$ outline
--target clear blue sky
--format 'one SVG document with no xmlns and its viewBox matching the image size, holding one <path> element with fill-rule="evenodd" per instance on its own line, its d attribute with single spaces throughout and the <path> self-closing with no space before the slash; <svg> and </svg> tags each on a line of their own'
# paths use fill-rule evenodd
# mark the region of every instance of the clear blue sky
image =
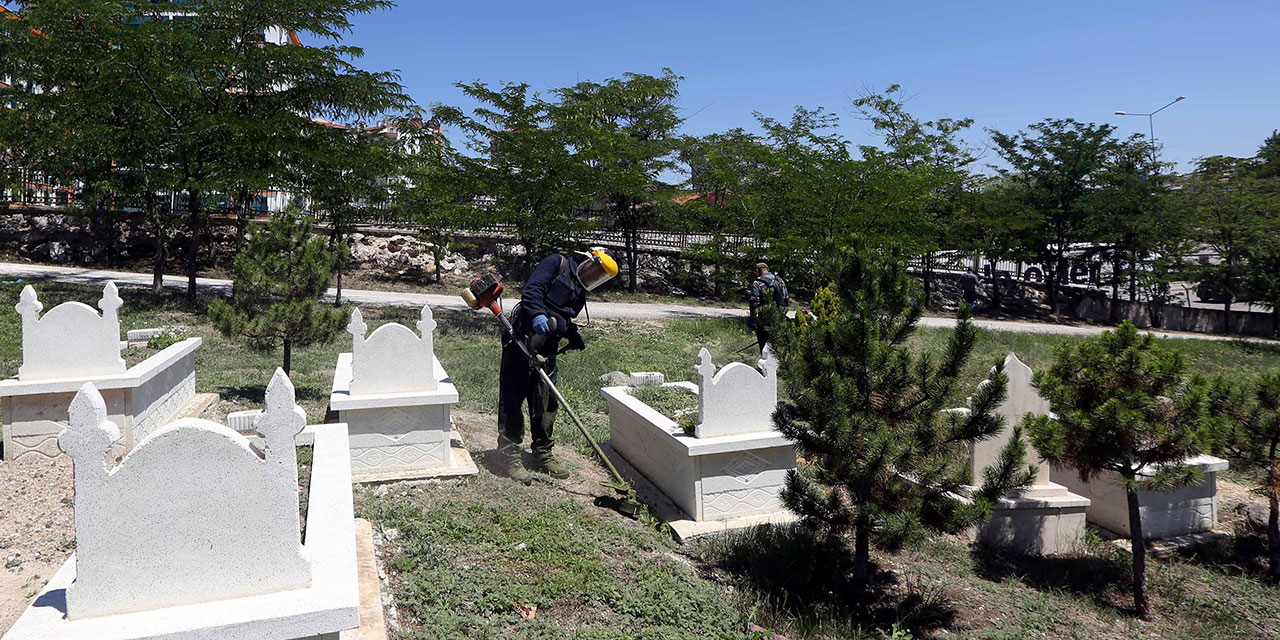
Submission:
<svg viewBox="0 0 1280 640">
<path fill-rule="evenodd" d="M 523 81 L 542 91 L 584 79 L 600 80 L 629 71 L 655 73 L 667 66 L 684 77 L 680 99 L 688 133 L 699 134 L 754 125 L 753 110 L 784 119 L 796 105 L 825 107 L 842 115 L 846 135 L 858 142 L 868 141 L 868 126 L 849 115 L 848 96 L 898 82 L 912 98 L 908 107 L 920 117 L 974 117 L 978 128 L 1013 130 L 1049 116 L 1117 124 L 1120 134 L 1147 132 L 1146 118 L 1113 116 L 1113 111 L 1147 112 L 1183 94 L 1189 98 L 1156 116 L 1156 137 L 1165 147 L 1165 157 L 1185 169 L 1195 157 L 1214 154 L 1252 156 L 1262 139 L 1280 124 L 1280 0 L 1003 2 L 840 2 L 684 1 L 580 2 L 491 0 L 454 2 L 402 0 L 390 11 L 359 17 L 348 42 L 365 48 L 364 68 L 399 70 L 412 97 L 425 107 L 438 102 L 470 107 L 452 83 L 462 80 Z M 987 137 L 978 130 L 972 141 L 985 145 Z"/>
</svg>

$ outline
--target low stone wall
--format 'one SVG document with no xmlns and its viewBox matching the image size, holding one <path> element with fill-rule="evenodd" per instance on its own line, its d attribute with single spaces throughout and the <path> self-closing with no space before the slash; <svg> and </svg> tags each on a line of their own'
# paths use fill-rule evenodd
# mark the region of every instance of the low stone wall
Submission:
<svg viewBox="0 0 1280 640">
<path fill-rule="evenodd" d="M 1200 470 L 1203 475 L 1201 482 L 1180 487 L 1168 492 L 1138 491 L 1144 539 L 1161 539 L 1210 530 L 1218 523 L 1218 508 L 1216 474 L 1229 468 L 1227 461 L 1203 454 L 1184 463 Z M 1089 521 L 1121 535 L 1130 536 L 1130 530 L 1127 498 L 1121 478 L 1113 472 L 1106 472 L 1087 482 L 1080 480 L 1078 472 L 1071 468 L 1054 466 L 1054 477 L 1072 492 L 1091 499 L 1087 515 Z"/>
<path fill-rule="evenodd" d="M 16 379 L 0 381 L 0 426 L 3 430 L 4 460 L 14 460 L 29 456 L 56 457 L 59 453 L 57 438 L 69 420 L 68 408 L 73 397 L 85 382 L 92 382 L 98 387 L 107 407 L 108 418 L 120 427 L 120 438 L 113 446 L 112 457 L 125 454 L 145 436 L 169 420 L 193 398 L 195 393 L 195 352 L 202 342 L 200 338 L 189 338 L 156 354 L 122 374 L 97 378 L 23 382 Z"/>
<path fill-rule="evenodd" d="M 725 520 L 785 512 L 780 496 L 788 470 L 795 469 L 796 459 L 793 444 L 777 431 L 700 438 L 686 435 L 678 425 L 631 395 L 627 387 L 608 387 L 601 390 L 609 406 L 610 445 L 696 522 Z M 666 386 L 682 386 L 697 391 L 692 383 L 670 383 Z"/>
<path fill-rule="evenodd" d="M 1277 333 L 1277 317 L 1269 311 L 1232 310 L 1229 328 L 1226 319 L 1226 313 L 1222 308 L 1212 309 L 1174 305 L 1163 305 L 1160 311 L 1162 329 L 1177 331 L 1212 333 L 1228 333 L 1252 336 L 1271 337 Z M 1106 293 L 1094 291 L 1080 297 L 1072 309 L 1075 316 L 1082 319 L 1100 322 L 1110 322 L 1111 301 Z M 1153 324 L 1149 307 L 1146 303 L 1133 303 L 1124 299 L 1116 302 L 1120 320 L 1129 320 L 1140 328 L 1152 328 Z M 1245 308 L 1247 304 L 1238 304 L 1232 307 Z"/>
</svg>

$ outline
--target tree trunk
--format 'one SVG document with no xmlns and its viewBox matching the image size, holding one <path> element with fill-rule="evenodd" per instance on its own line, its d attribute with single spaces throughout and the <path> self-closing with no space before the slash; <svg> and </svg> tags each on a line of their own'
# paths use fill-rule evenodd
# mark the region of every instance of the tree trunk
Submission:
<svg viewBox="0 0 1280 640">
<path fill-rule="evenodd" d="M 164 278 L 167 256 L 167 247 L 166 230 L 159 209 L 159 205 L 155 194 L 148 189 L 145 199 L 146 216 L 152 228 L 154 247 L 153 278 L 152 289 L 154 294 L 159 295 L 163 293 L 164 285 Z"/>
<path fill-rule="evenodd" d="M 854 571 L 854 579 L 859 586 L 864 586 L 870 583 L 870 551 L 869 546 L 870 523 L 860 516 L 854 526 L 855 540 Z"/>
<path fill-rule="evenodd" d="M 335 270 L 336 282 L 334 307 L 341 307 L 343 266 L 343 262 L 340 258 L 335 265 Z M 342 243 L 338 225 L 334 219 L 329 239 L 329 248 L 332 255 L 336 255 Z"/>
<path fill-rule="evenodd" d="M 291 372 L 292 350 L 292 340 L 286 337 L 283 341 L 283 368 L 287 376 Z"/>
<path fill-rule="evenodd" d="M 926 309 L 932 309 L 931 303 L 932 281 L 933 251 L 926 251 L 923 257 L 923 272 L 922 276 L 923 286 L 923 292 Z"/>
<path fill-rule="evenodd" d="M 239 193 L 239 207 L 236 225 L 236 232 L 235 251 L 237 255 L 244 246 L 251 209 L 251 204 L 249 192 L 247 187 L 242 187 Z"/>
<path fill-rule="evenodd" d="M 1269 578 L 1273 584 L 1280 584 L 1280 497 L 1273 487 L 1269 502 L 1270 504 L 1268 527 L 1269 573 Z M 1280 462 L 1278 462 L 1272 464 L 1273 470 Z"/>
<path fill-rule="evenodd" d="M 1133 490 L 1126 490 L 1129 514 L 1129 519 L 1131 532 L 1133 584 L 1132 589 L 1135 607 L 1138 617 L 1144 620 L 1149 619 L 1150 613 L 1150 605 L 1146 590 L 1147 583 L 1145 571 L 1146 567 L 1146 543 L 1143 533 L 1139 501 L 1137 492 Z"/>
<path fill-rule="evenodd" d="M 188 305 L 195 306 L 197 298 L 198 250 L 201 234 L 203 211 L 203 202 L 200 190 L 196 188 L 189 188 L 188 193 L 188 228 L 190 236 L 186 254 L 186 268 L 188 279 L 186 301 Z"/>
<path fill-rule="evenodd" d="M 626 233 L 627 237 L 626 242 L 628 246 L 628 258 L 630 266 L 629 275 L 629 291 L 633 293 L 637 292 L 638 288 L 638 230 L 628 230 Z"/>
<path fill-rule="evenodd" d="M 1109 323 L 1115 325 L 1119 325 L 1119 301 L 1120 273 L 1122 261 L 1118 254 L 1113 260 L 1112 290 L 1111 297 L 1111 302 L 1109 312 Z"/>
</svg>

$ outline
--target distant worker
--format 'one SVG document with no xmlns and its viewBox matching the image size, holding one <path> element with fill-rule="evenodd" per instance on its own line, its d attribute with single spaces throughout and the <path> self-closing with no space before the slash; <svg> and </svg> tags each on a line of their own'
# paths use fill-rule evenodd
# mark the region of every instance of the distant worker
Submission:
<svg viewBox="0 0 1280 640">
<path fill-rule="evenodd" d="M 977 295 L 977 288 L 981 281 L 973 267 L 969 267 L 959 278 L 959 285 L 962 291 L 962 297 L 966 304 L 970 307 L 971 311 L 976 311 Z"/>
<path fill-rule="evenodd" d="M 535 268 L 525 284 L 520 302 L 511 313 L 513 329 L 538 357 L 538 362 L 531 362 L 509 335 L 503 332 L 503 348 L 500 372 L 498 410 L 498 450 L 509 477 L 527 485 L 534 479 L 521 460 L 521 446 L 524 436 L 523 406 L 527 401 L 532 443 L 531 447 L 536 468 L 558 479 L 569 478 L 569 470 L 553 456 L 553 426 L 559 406 L 557 400 L 534 367 L 542 367 L 553 381 L 557 378 L 557 355 L 567 351 L 585 349 L 585 343 L 574 320 L 586 305 L 586 293 L 595 289 L 618 274 L 618 265 L 602 248 L 595 248 L 588 252 L 578 252 L 570 256 L 555 254 L 544 258 Z M 561 340 L 567 341 L 564 347 L 560 347 Z"/>
<path fill-rule="evenodd" d="M 755 329 L 758 346 L 763 354 L 764 346 L 772 340 L 769 329 L 759 316 L 759 312 L 763 305 L 770 303 L 776 304 L 780 312 L 785 314 L 789 305 L 789 295 L 785 281 L 779 276 L 771 272 L 767 263 L 761 262 L 756 264 L 756 277 L 751 285 L 749 293 L 749 310 L 748 327 Z"/>
</svg>

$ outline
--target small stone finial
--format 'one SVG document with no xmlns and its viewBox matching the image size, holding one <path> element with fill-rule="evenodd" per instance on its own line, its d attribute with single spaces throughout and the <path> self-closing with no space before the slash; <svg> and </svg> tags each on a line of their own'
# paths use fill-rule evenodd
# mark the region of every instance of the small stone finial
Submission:
<svg viewBox="0 0 1280 640">
<path fill-rule="evenodd" d="M 26 285 L 21 292 L 19 304 L 15 306 L 15 310 L 22 316 L 24 320 L 37 320 L 41 311 L 43 310 L 43 304 L 39 301 L 35 289 L 30 285 Z"/>
<path fill-rule="evenodd" d="M 118 426 L 107 419 L 107 412 L 104 399 L 92 383 L 85 383 L 74 397 L 69 407 L 69 427 L 58 436 L 58 443 L 60 448 L 78 462 L 90 463 L 95 460 L 101 464 L 105 459 L 110 447 L 121 436 Z"/>
<path fill-rule="evenodd" d="M 278 438 L 283 442 L 292 444 L 294 437 L 306 427 L 306 415 L 304 410 L 295 404 L 295 388 L 289 377 L 281 368 L 277 368 L 266 390 L 265 408 L 254 421 L 254 430 L 263 435 L 268 441 L 269 449 L 273 440 Z"/>
<path fill-rule="evenodd" d="M 367 333 L 367 326 L 363 320 L 362 314 L 359 308 L 355 307 L 352 312 L 350 321 L 346 329 L 352 335 L 356 342 L 363 341 Z"/>
<path fill-rule="evenodd" d="M 709 351 L 707 348 L 703 347 L 700 351 L 697 358 L 695 369 L 704 384 L 709 384 L 716 370 Z"/>
<path fill-rule="evenodd" d="M 424 304 L 421 310 L 420 319 L 416 325 L 422 337 L 427 338 L 431 336 L 436 328 L 437 324 L 433 317 L 433 313 L 429 306 Z"/>
<path fill-rule="evenodd" d="M 105 317 L 111 317 L 116 315 L 123 302 L 118 293 L 118 287 L 113 281 L 104 286 L 103 296 L 98 303 L 99 309 L 103 312 Z"/>
</svg>

